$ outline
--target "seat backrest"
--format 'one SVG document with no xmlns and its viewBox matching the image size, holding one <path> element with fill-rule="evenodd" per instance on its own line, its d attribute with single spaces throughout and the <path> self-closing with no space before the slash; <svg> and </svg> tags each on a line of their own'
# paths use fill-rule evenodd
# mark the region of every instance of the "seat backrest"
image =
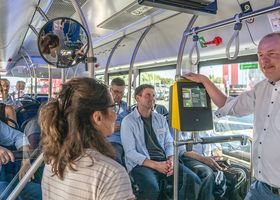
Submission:
<svg viewBox="0 0 280 200">
<path fill-rule="evenodd" d="M 41 103 L 47 102 L 48 100 L 48 96 L 37 96 L 36 99 L 38 101 Z"/>
<path fill-rule="evenodd" d="M 39 108 L 41 104 L 39 103 L 32 103 L 34 104 L 29 104 L 21 107 L 16 110 L 17 121 L 20 128 L 20 131 L 24 131 L 24 127 L 29 120 L 37 115 Z"/>
</svg>

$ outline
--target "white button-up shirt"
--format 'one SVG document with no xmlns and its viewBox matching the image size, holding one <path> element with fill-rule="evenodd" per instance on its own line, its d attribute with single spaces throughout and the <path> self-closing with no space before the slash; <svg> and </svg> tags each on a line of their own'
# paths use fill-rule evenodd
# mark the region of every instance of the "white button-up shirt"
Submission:
<svg viewBox="0 0 280 200">
<path fill-rule="evenodd" d="M 216 112 L 217 117 L 221 117 L 228 114 L 230 115 L 241 116 L 247 115 L 253 113 L 254 115 L 254 123 L 253 146 L 253 166 L 256 179 L 275 187 L 280 188 L 280 117 L 280 80 L 273 85 L 268 80 L 264 80 L 259 83 L 251 90 L 243 93 L 239 96 L 235 98 L 228 97 L 225 105 Z"/>
</svg>

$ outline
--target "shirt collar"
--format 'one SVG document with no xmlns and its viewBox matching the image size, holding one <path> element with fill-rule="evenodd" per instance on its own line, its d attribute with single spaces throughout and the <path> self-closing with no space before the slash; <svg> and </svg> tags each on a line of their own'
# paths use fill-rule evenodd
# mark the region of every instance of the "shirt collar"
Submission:
<svg viewBox="0 0 280 200">
<path fill-rule="evenodd" d="M 141 116 L 139 112 L 138 111 L 137 106 L 136 106 L 133 112 L 135 117 L 138 118 L 142 119 L 141 118 Z M 153 117 L 153 110 L 151 113 L 151 117 Z"/>
<path fill-rule="evenodd" d="M 275 82 L 268 80 L 269 83 L 274 86 L 280 86 L 280 80 L 276 82 Z"/>
</svg>

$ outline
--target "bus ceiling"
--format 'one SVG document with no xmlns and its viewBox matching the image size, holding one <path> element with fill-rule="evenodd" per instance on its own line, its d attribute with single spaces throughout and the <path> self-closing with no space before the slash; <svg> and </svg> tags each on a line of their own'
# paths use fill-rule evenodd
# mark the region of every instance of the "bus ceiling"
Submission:
<svg viewBox="0 0 280 200">
<path fill-rule="evenodd" d="M 115 50 L 115 54 L 111 56 L 111 62 L 110 66 L 128 67 L 135 46 L 145 27 L 153 24 L 153 26 L 141 44 L 137 57 L 135 60 L 135 65 L 152 65 L 176 63 L 178 50 L 183 33 L 193 15 L 202 13 L 181 13 L 182 10 L 171 9 L 172 5 L 164 5 L 152 4 L 151 1 L 138 1 L 140 5 L 135 0 L 115 1 L 103 0 L 101 4 L 99 0 L 82 0 L 79 1 L 88 24 L 93 42 L 94 52 L 100 66 L 101 71 L 106 66 L 107 60 L 114 45 L 121 37 L 126 36 Z M 44 19 L 36 10 L 38 6 L 45 12 L 49 19 L 61 16 L 74 18 L 79 21 L 79 18 L 70 0 L 34 0 L 24 1 L 20 0 L 8 1 L 2 0 L 0 10 L 1 15 L 0 22 L 1 29 L 0 34 L 0 57 L 2 72 L 5 68 L 9 71 L 16 65 L 22 66 L 21 62 L 15 63 L 20 59 L 23 46 L 32 59 L 36 60 L 35 66 L 47 65 L 42 59 L 36 59 L 39 55 L 36 36 L 29 28 L 30 24 L 38 31 L 46 22 Z M 251 23 L 248 22 L 245 28 L 240 31 L 240 55 L 256 54 L 256 47 L 254 43 L 258 41 L 262 36 L 272 31 L 269 19 L 266 14 L 255 18 Z M 241 5 L 236 1 L 217 1 L 217 14 L 199 15 L 194 25 L 200 27 L 232 17 L 237 13 L 241 13 Z M 201 59 L 204 60 L 216 58 L 224 58 L 226 53 L 224 53 L 226 42 L 222 42 L 220 46 L 210 46 L 206 48 L 200 48 Z M 233 32 L 233 26 L 229 26 L 210 31 L 200 33 L 198 37 L 202 37 L 207 41 L 211 41 L 217 35 L 221 37 L 224 41 L 228 41 Z M 272 0 L 263 1 L 260 0 L 256 1 L 249 1 L 253 10 L 256 10 L 273 5 L 276 1 Z M 200 0 L 199 3 L 206 5 L 216 2 L 212 0 Z M 184 54 L 188 54 L 191 47 L 191 43 L 187 43 Z M 238 1 L 242 4 L 246 1 Z M 166 10 L 162 8 L 167 8 L 172 10 Z"/>
</svg>

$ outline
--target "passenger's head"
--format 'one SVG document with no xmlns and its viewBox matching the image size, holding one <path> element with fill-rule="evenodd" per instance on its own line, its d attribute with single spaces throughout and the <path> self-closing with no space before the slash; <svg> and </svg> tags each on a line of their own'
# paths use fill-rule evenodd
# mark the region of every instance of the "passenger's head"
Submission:
<svg viewBox="0 0 280 200">
<path fill-rule="evenodd" d="M 44 36 L 43 36 L 39 42 L 39 44 L 40 50 L 42 54 L 50 54 L 52 50 L 58 48 L 60 44 L 59 41 L 59 37 L 57 35 L 50 33 L 49 33 Z"/>
<path fill-rule="evenodd" d="M 144 84 L 139 86 L 135 89 L 134 96 L 136 100 L 137 104 L 138 107 L 148 109 L 153 109 L 155 102 L 155 94 L 154 85 Z"/>
<path fill-rule="evenodd" d="M 111 82 L 110 90 L 112 95 L 115 102 L 120 103 L 123 97 L 125 88 L 125 83 L 123 79 L 119 78 L 114 78 Z"/>
<path fill-rule="evenodd" d="M 62 178 L 66 166 L 71 167 L 76 159 L 85 154 L 85 149 L 95 149 L 105 155 L 110 157 L 114 157 L 114 152 L 111 145 L 107 142 L 105 138 L 113 133 L 116 114 L 114 111 L 114 103 L 107 86 L 95 79 L 89 78 L 74 78 L 62 85 L 62 88 L 58 95 L 58 98 L 44 105 L 40 110 L 39 119 L 42 135 L 42 144 L 46 163 L 50 164 L 51 162 L 55 174 Z"/>
<path fill-rule="evenodd" d="M 271 81 L 275 82 L 280 80 L 280 32 L 276 32 L 267 35 L 262 38 L 259 44 L 258 50 L 259 62 L 262 71 L 267 78 Z"/>
<path fill-rule="evenodd" d="M 16 90 L 21 91 L 19 90 L 24 90 L 25 88 L 25 82 L 23 81 L 17 81 L 16 86 Z"/>
<path fill-rule="evenodd" d="M 0 79 L 1 87 L 1 92 L 3 97 L 6 98 L 7 98 L 9 92 L 10 86 L 10 81 L 8 79 L 4 78 L 2 79 Z"/>
</svg>

